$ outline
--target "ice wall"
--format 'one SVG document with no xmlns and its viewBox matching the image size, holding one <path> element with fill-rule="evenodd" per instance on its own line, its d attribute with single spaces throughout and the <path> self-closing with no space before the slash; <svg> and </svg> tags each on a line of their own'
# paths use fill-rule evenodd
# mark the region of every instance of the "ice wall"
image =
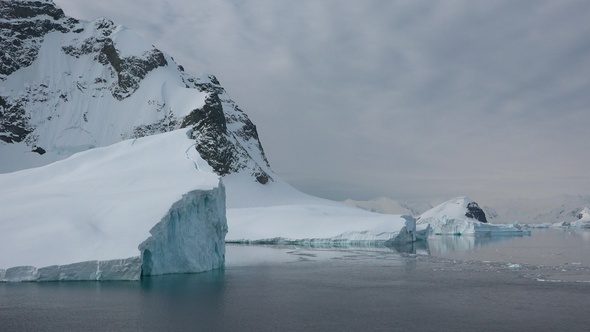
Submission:
<svg viewBox="0 0 590 332">
<path fill-rule="evenodd" d="M 176 273 L 193 273 L 206 271 L 223 267 L 225 259 L 225 235 L 227 231 L 227 224 L 225 212 L 225 195 L 223 185 L 220 181 L 219 187 L 211 190 L 198 190 L 190 192 L 184 195 L 181 200 L 175 203 L 161 221 L 150 230 L 151 236 L 139 246 L 142 259 L 142 275 L 156 275 Z"/>
<path fill-rule="evenodd" d="M 223 267 L 225 260 L 225 235 L 228 231 L 225 213 L 225 195 L 223 185 L 220 181 L 219 187 L 209 190 L 196 190 L 183 195 L 182 199 L 173 204 L 164 217 L 150 230 L 151 236 L 139 245 L 141 256 L 103 261 L 95 260 L 63 265 L 55 265 L 39 268 L 32 266 L 19 266 L 0 271 L 0 282 L 46 281 L 82 281 L 115 280 L 139 280 L 142 275 L 155 275 L 177 273 L 191 273 L 202 272 Z"/>
<path fill-rule="evenodd" d="M 473 234 L 486 234 L 490 235 L 494 234 L 511 235 L 520 235 L 524 232 L 518 224 L 501 224 L 483 223 L 473 219 L 466 218 L 457 219 L 444 215 L 429 219 L 428 225 L 432 234 L 458 235 Z"/>
<path fill-rule="evenodd" d="M 6 270 L 0 270 L 0 281 L 7 282 L 42 281 L 90 281 L 107 280 L 111 281 L 118 280 L 139 280 L 141 275 L 141 262 L 140 257 L 131 257 L 131 258 L 111 260 L 107 261 L 88 261 L 65 265 L 55 265 L 41 268 L 37 268 L 32 266 L 22 266 L 10 268 Z"/>
</svg>

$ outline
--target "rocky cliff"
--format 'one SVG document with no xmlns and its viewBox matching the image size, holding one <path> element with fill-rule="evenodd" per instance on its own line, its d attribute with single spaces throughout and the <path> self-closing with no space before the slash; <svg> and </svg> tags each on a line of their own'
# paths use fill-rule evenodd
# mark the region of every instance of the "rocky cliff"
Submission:
<svg viewBox="0 0 590 332">
<path fill-rule="evenodd" d="M 128 138 L 136 138 L 186 127 L 191 128 L 195 147 L 219 175 L 247 171 L 255 181 L 263 184 L 273 180 L 271 170 L 258 137 L 256 127 L 229 96 L 214 75 L 191 76 L 167 54 L 159 50 L 135 33 L 104 18 L 88 22 L 69 17 L 51 1 L 12 1 L 0 1 L 0 46 L 2 50 L 0 68 L 0 154 L 5 162 L 0 168 L 1 173 L 42 165 L 65 158 L 77 152 L 95 147 L 109 145 Z"/>
</svg>

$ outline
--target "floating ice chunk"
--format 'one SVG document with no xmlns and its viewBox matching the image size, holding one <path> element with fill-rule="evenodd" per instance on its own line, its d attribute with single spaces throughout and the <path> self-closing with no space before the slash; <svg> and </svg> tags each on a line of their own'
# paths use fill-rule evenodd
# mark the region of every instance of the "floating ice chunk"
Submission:
<svg viewBox="0 0 590 332">
<path fill-rule="evenodd" d="M 120 259 L 104 261 L 88 261 L 65 265 L 55 265 L 41 268 L 37 268 L 32 266 L 22 266 L 10 268 L 4 271 L 0 269 L 0 281 L 5 282 L 46 281 L 65 281 L 118 280 L 139 280 L 141 275 L 141 261 L 140 257 L 133 257 L 125 259 Z"/>
<path fill-rule="evenodd" d="M 590 229 L 590 220 L 576 220 L 578 221 L 571 222 L 569 226 L 570 227 L 575 228 Z"/>
<path fill-rule="evenodd" d="M 484 223 L 471 219 L 459 219 L 451 218 L 446 215 L 442 215 L 429 220 L 429 225 L 433 234 L 459 235 L 470 234 L 499 234 L 503 235 L 522 234 L 526 232 L 517 224 L 498 224 Z"/>
<path fill-rule="evenodd" d="M 37 268 L 30 266 L 20 266 L 18 267 L 13 267 L 6 270 L 4 274 L 2 281 L 16 282 L 25 281 L 35 281 L 39 276 Z"/>
</svg>

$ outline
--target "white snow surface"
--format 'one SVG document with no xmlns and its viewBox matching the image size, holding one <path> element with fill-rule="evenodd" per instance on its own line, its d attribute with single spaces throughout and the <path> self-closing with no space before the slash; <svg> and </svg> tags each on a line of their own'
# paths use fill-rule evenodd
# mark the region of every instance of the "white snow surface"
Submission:
<svg viewBox="0 0 590 332">
<path fill-rule="evenodd" d="M 552 227 L 557 228 L 579 228 L 590 229 L 590 210 L 588 207 L 584 207 L 580 212 L 576 214 L 577 220 L 573 221 L 565 221 L 552 224 Z"/>
<path fill-rule="evenodd" d="M 447 201 L 427 211 L 420 215 L 417 221 L 419 230 L 429 227 L 431 233 L 438 234 L 458 235 L 467 234 L 492 234 L 497 233 L 506 235 L 511 233 L 518 234 L 522 234 L 522 228 L 517 224 L 503 224 L 483 223 L 477 220 L 466 217 L 467 205 L 474 201 L 470 198 L 466 196 L 460 196 Z"/>
<path fill-rule="evenodd" d="M 75 153 L 92 148 L 110 145 L 135 136 L 134 130 L 142 126 L 156 124 L 176 129 L 172 121 L 188 115 L 191 111 L 204 105 L 207 94 L 187 85 L 189 75 L 179 70 L 173 59 L 167 54 L 163 54 L 168 64 L 151 70 L 140 83 L 138 89 L 123 100 L 118 100 L 111 93 L 117 82 L 117 76 L 113 69 L 96 61 L 94 53 L 73 56 L 64 53 L 63 47 L 81 47 L 88 38 L 101 35 L 99 27 L 111 24 L 112 31 L 109 36 L 115 44 L 120 56 L 130 56 L 143 57 L 147 52 L 156 50 L 153 46 L 131 30 L 121 26 L 112 25 L 108 20 L 103 18 L 92 21 L 80 21 L 81 33 L 70 32 L 66 33 L 55 31 L 45 35 L 34 63 L 11 74 L 0 85 L 0 93 L 15 101 L 26 102 L 28 124 L 35 129 L 30 137 L 32 141 L 9 144 L 0 141 L 0 155 L 4 156 L 0 167 L 0 173 L 12 172 L 21 169 L 45 165 L 68 157 Z M 41 156 L 31 150 L 33 145 L 44 149 L 46 153 Z"/>
<path fill-rule="evenodd" d="M 579 212 L 578 217 L 578 221 L 585 222 L 590 222 L 590 209 L 587 207 L 585 207 Z"/>
<path fill-rule="evenodd" d="M 275 181 L 262 185 L 253 182 L 252 178 L 244 174 L 237 173 L 226 176 L 222 179 L 226 187 L 228 231 L 226 242 L 255 243 L 330 243 L 360 243 L 393 241 L 402 242 L 411 242 L 416 240 L 415 221 L 411 216 L 389 215 L 374 213 L 340 203 L 308 195 L 297 190 L 273 174 Z"/>
<path fill-rule="evenodd" d="M 410 214 L 416 216 L 434 207 L 430 203 L 424 202 L 412 202 L 400 201 L 385 197 L 379 197 L 374 199 L 365 201 L 349 199 L 342 202 L 346 204 L 374 212 L 386 214 Z"/>
<path fill-rule="evenodd" d="M 163 259 L 170 260 L 161 267 L 154 261 L 152 274 L 179 272 L 197 272 L 222 266 L 224 257 L 224 238 L 226 227 L 223 186 L 219 186 L 219 178 L 199 155 L 187 135 L 187 128 L 171 132 L 122 142 L 106 147 L 92 149 L 46 166 L 0 175 L 0 256 L 1 279 L 12 280 L 47 280 L 52 278 L 60 280 L 137 279 L 140 271 L 138 258 L 149 248 L 152 260 Z M 182 248 L 167 252 L 166 241 L 184 244 L 191 241 L 190 250 L 202 246 L 201 260 L 186 261 L 183 257 L 170 258 L 170 254 L 177 255 Z M 184 233 L 175 233 L 175 228 L 185 227 Z M 184 240 L 173 238 L 186 233 Z M 182 223 L 197 225 L 192 228 Z"/>
</svg>

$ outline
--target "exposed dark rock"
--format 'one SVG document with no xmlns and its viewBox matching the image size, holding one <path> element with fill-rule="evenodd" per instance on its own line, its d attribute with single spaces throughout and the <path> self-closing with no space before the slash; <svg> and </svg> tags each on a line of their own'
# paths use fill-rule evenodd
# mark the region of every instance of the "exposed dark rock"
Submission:
<svg viewBox="0 0 590 332">
<path fill-rule="evenodd" d="M 110 65 L 113 69 L 117 78 L 117 84 L 112 92 L 113 96 L 119 100 L 123 100 L 135 92 L 139 87 L 140 83 L 151 70 L 168 65 L 168 63 L 163 53 L 155 48 L 148 52 L 145 52 L 142 57 L 131 56 L 127 57 L 120 57 L 119 52 L 116 48 L 111 38 L 102 38 L 90 37 L 82 42 L 80 46 L 70 45 L 63 46 L 62 49 L 66 54 L 77 57 L 87 54 L 96 53 L 95 60 L 104 65 Z M 106 29 L 102 34 L 110 35 L 111 25 L 105 21 L 103 24 L 98 24 L 99 27 Z"/>
<path fill-rule="evenodd" d="M 480 208 L 476 202 L 469 202 L 467 206 L 467 210 L 468 210 L 465 215 L 466 217 L 478 220 L 479 221 L 485 223 L 487 223 L 486 215 L 485 215 L 484 211 Z"/>
<path fill-rule="evenodd" d="M 20 1 L 0 1 L 0 16 L 3 20 L 0 23 L 0 61 L 0 81 L 13 72 L 21 68 L 29 66 L 36 58 L 44 36 L 51 31 L 69 32 L 79 21 L 71 18 L 67 18 L 61 9 L 49 2 L 33 1 L 28 2 Z"/>
<path fill-rule="evenodd" d="M 32 130 L 29 125 L 29 119 L 21 102 L 14 102 L 0 96 L 0 140 L 9 143 L 15 143 L 23 141 Z"/>
<path fill-rule="evenodd" d="M 55 20 L 66 17 L 65 16 L 64 12 L 59 8 L 55 6 L 51 3 L 39 1 L 9 1 L 3 1 L 0 5 L 0 16 L 4 19 L 18 19 L 33 18 L 37 16 L 44 15 L 50 16 Z"/>
<path fill-rule="evenodd" d="M 32 65 L 35 60 L 46 35 L 51 32 L 58 31 L 65 34 L 61 46 L 61 53 L 54 56 L 89 57 L 107 69 L 106 74 L 98 77 L 72 76 L 70 72 L 64 72 L 60 79 L 66 79 L 69 86 L 59 88 L 51 87 L 45 82 L 30 82 L 21 90 L 0 96 L 0 140 L 7 143 L 25 142 L 33 151 L 42 154 L 46 151 L 38 145 L 46 144 L 35 130 L 38 125 L 49 126 L 52 120 L 62 115 L 64 106 L 82 94 L 86 97 L 99 98 L 109 93 L 119 101 L 132 95 L 140 86 L 147 74 L 157 68 L 170 65 L 165 54 L 153 47 L 144 53 L 124 57 L 113 40 L 117 26 L 109 19 L 98 19 L 90 23 L 68 18 L 52 1 L 1 1 L 0 6 L 0 82 L 19 69 Z M 134 138 L 165 132 L 183 127 L 192 128 L 197 150 L 219 175 L 247 171 L 258 182 L 264 184 L 274 180 L 265 170 L 270 168 L 259 139 L 256 127 L 229 97 L 215 76 L 194 77 L 185 73 L 182 66 L 172 63 L 187 89 L 194 89 L 207 94 L 204 106 L 194 110 L 184 118 L 175 116 L 169 106 L 155 98 L 147 101 L 149 107 L 153 107 L 159 120 L 150 124 L 140 124 L 131 131 L 119 133 L 121 139 Z M 88 114 L 89 110 L 81 109 L 80 119 L 86 124 L 94 117 Z M 73 35 L 83 32 L 88 25 L 93 32 L 91 36 Z M 35 119 L 35 124 L 31 126 L 31 118 Z"/>
<path fill-rule="evenodd" d="M 265 184 L 272 179 L 259 165 L 250 165 L 252 159 L 245 148 L 238 143 L 233 135 L 240 135 L 240 131 L 228 132 L 227 128 L 227 124 L 232 122 L 226 116 L 223 103 L 220 98 L 214 85 L 202 85 L 213 92 L 205 99 L 205 105 L 201 108 L 193 110 L 189 115 L 184 118 L 181 127 L 193 127 L 193 138 L 197 141 L 196 148 L 202 158 L 206 160 L 216 173 L 222 176 L 249 168 L 254 168 L 252 175 L 260 184 Z M 259 144 L 255 127 L 246 116 L 245 126 L 249 128 L 249 134 L 256 138 L 255 139 L 266 162 L 266 159 Z M 251 137 L 240 136 L 240 138 L 247 140 Z"/>
<path fill-rule="evenodd" d="M 256 172 L 255 177 L 257 181 L 258 182 L 262 184 L 267 184 L 270 179 L 269 175 L 267 173 L 263 172 L 259 173 L 257 173 Z"/>
<path fill-rule="evenodd" d="M 135 127 L 132 134 L 131 138 L 137 138 L 167 132 L 179 128 L 179 121 L 174 115 L 169 113 L 164 118 L 157 122 L 152 124 L 142 125 Z"/>
</svg>

